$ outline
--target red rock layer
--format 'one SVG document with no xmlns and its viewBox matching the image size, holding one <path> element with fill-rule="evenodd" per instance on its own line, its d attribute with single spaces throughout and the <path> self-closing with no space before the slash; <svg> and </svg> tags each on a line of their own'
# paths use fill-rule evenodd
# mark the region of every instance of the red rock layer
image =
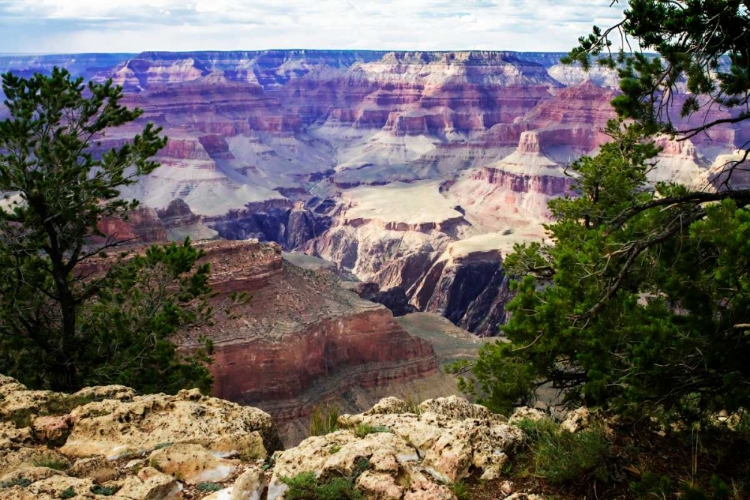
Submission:
<svg viewBox="0 0 750 500">
<path fill-rule="evenodd" d="M 283 261 L 280 247 L 245 240 L 241 242 L 215 242 L 200 244 L 208 252 L 205 261 L 212 265 L 212 286 L 220 293 L 219 302 L 230 292 L 247 292 L 253 296 L 251 301 L 233 312 L 238 318 L 220 316 L 215 325 L 199 332 L 214 339 L 216 350 L 211 370 L 215 378 L 214 393 L 219 397 L 264 408 L 283 421 L 307 415 L 315 404 L 340 394 L 351 387 L 373 387 L 420 378 L 437 373 L 437 360 L 429 344 L 408 334 L 394 319 L 390 311 L 379 305 L 358 299 L 354 293 L 341 289 L 334 280 L 303 271 Z"/>
</svg>

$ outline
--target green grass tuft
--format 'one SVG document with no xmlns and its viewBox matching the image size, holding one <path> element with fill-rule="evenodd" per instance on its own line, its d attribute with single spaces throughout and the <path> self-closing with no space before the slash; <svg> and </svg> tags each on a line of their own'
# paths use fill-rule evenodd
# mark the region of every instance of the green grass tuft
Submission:
<svg viewBox="0 0 750 500">
<path fill-rule="evenodd" d="M 367 423 L 361 423 L 357 425 L 354 431 L 357 437 L 362 438 L 370 434 L 377 433 L 386 433 L 391 432 L 390 429 L 384 426 L 374 426 Z"/>
<path fill-rule="evenodd" d="M 325 481 L 319 481 L 314 472 L 305 472 L 293 477 L 283 477 L 279 479 L 289 488 L 284 495 L 285 500 L 362 500 L 364 495 L 354 487 L 354 479 L 341 477 L 332 479 Z"/>
<path fill-rule="evenodd" d="M 32 463 L 35 467 L 43 467 L 55 470 L 62 471 L 67 470 L 70 466 L 69 461 L 63 457 L 57 457 L 53 455 L 44 455 L 40 457 L 33 460 Z"/>
<path fill-rule="evenodd" d="M 320 436 L 329 434 L 338 430 L 338 424 L 339 410 L 335 407 L 316 407 L 312 409 L 310 425 L 310 436 Z"/>
<path fill-rule="evenodd" d="M 560 429 L 558 424 L 550 419 L 543 419 L 538 421 L 524 420 L 516 424 L 529 435 L 531 442 L 529 451 L 532 458 L 532 473 L 543 478 L 551 484 L 558 484 L 579 481 L 587 477 L 594 477 L 598 480 L 604 482 L 608 481 L 607 462 L 610 445 L 602 429 L 594 427 L 577 433 L 571 433 Z"/>
</svg>

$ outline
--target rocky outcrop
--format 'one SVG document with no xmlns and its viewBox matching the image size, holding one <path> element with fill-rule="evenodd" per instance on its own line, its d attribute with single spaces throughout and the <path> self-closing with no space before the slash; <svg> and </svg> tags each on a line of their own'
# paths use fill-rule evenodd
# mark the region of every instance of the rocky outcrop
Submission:
<svg viewBox="0 0 750 500">
<path fill-rule="evenodd" d="M 187 204 L 181 198 L 176 198 L 170 202 L 168 206 L 164 209 L 157 211 L 159 219 L 163 225 L 167 232 L 167 239 L 171 241 L 181 241 L 188 237 L 195 241 L 213 239 L 218 236 L 218 232 L 208 227 L 203 223 L 202 218 L 193 213 Z"/>
<path fill-rule="evenodd" d="M 167 240 L 168 236 L 166 229 L 159 219 L 157 213 L 154 209 L 146 207 L 139 207 L 127 214 L 126 218 L 109 217 L 102 219 L 98 225 L 98 229 L 105 235 L 104 239 L 108 238 L 122 242 L 127 242 L 135 244 L 141 243 L 162 242 Z M 97 236 L 95 239 L 103 239 Z"/>
<path fill-rule="evenodd" d="M 394 316 L 403 316 L 418 310 L 408 302 L 408 298 L 404 289 L 400 287 L 391 288 L 386 291 L 382 291 L 377 283 L 368 282 L 366 283 L 359 283 L 352 289 L 362 298 L 377 303 L 382 304 L 392 312 Z"/>
<path fill-rule="evenodd" d="M 419 499 L 455 499 L 452 490 L 442 485 L 458 482 L 474 470 L 484 479 L 493 479 L 498 477 L 504 464 L 526 439 L 523 431 L 506 423 L 503 417 L 491 413 L 485 408 L 455 397 L 424 401 L 418 406 L 418 414 L 410 413 L 405 402 L 396 398 L 386 398 L 368 411 L 358 415 L 341 415 L 338 420 L 340 430 L 328 435 L 309 438 L 296 447 L 278 454 L 268 493 L 268 500 L 282 498 L 287 488 L 280 478 L 291 477 L 304 472 L 313 472 L 320 480 L 340 476 L 356 478 L 356 486 L 365 493 L 366 498 Z"/>
<path fill-rule="evenodd" d="M 240 242 L 206 242 L 199 245 L 206 253 L 205 261 L 212 265 L 211 285 L 221 294 L 216 300 L 220 302 L 231 292 L 243 291 L 252 295 L 252 300 L 247 304 L 234 308 L 231 315 L 220 313 L 213 326 L 194 333 L 211 337 L 215 346 L 214 363 L 210 366 L 215 378 L 214 392 L 217 396 L 266 409 L 279 421 L 293 420 L 307 416 L 314 405 L 335 399 L 350 387 L 370 388 L 387 386 L 434 375 L 437 371 L 437 361 L 433 350 L 427 342 L 409 335 L 394 319 L 392 314 L 384 307 L 365 300 L 339 286 L 336 276 L 303 270 L 283 260 L 279 245 L 265 245 L 255 241 Z"/>
<path fill-rule="evenodd" d="M 306 473 L 322 483 L 336 478 L 357 490 L 365 499 L 424 500 L 457 500 L 452 485 L 470 477 L 495 482 L 505 466 L 527 441 L 524 431 L 485 408 L 454 396 L 427 400 L 421 403 L 386 396 L 363 413 L 340 415 L 336 423 L 339 429 L 326 435 L 309 437 L 295 447 L 280 451 L 276 429 L 269 415 L 257 409 L 202 395 L 196 390 L 184 390 L 173 396 L 155 394 L 138 396 L 132 389 L 121 386 L 88 387 L 73 395 L 29 390 L 13 379 L 0 375 L 0 421 L 6 441 L 0 443 L 0 498 L 11 500 L 56 500 L 64 498 L 131 500 L 253 500 L 290 498 L 288 481 Z M 69 421 L 71 429 L 62 441 L 51 441 L 42 436 L 34 437 L 28 424 L 44 416 Z M 575 433 L 589 424 L 589 412 L 584 408 L 570 413 L 561 428 Z M 511 496 L 513 485 L 496 481 L 502 498 L 538 498 L 520 491 Z M 529 419 L 529 411 L 517 413 Z"/>
<path fill-rule="evenodd" d="M 206 497 L 205 489 L 195 487 L 201 483 L 225 488 L 229 498 L 259 500 L 267 482 L 260 468 L 267 455 L 281 448 L 277 430 L 269 415 L 260 410 L 201 395 L 198 390 L 185 390 L 174 396 L 159 394 L 137 396 L 133 390 L 122 386 L 90 387 L 71 395 L 42 391 L 31 391 L 12 379 L 0 376 L 0 425 L 5 439 L 0 444 L 0 498 L 12 500 L 50 500 L 62 498 L 112 498 L 116 500 L 173 500 Z M 41 419 L 65 421 L 68 428 L 63 436 L 35 432 Z"/>
</svg>

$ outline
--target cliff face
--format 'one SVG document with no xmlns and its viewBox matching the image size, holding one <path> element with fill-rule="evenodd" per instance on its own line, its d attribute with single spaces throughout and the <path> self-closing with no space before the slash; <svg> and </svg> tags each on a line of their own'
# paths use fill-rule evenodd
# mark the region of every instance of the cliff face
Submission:
<svg viewBox="0 0 750 500">
<path fill-rule="evenodd" d="M 222 294 L 217 300 L 234 291 L 244 291 L 253 295 L 250 303 L 232 311 L 237 318 L 221 315 L 214 326 L 201 331 L 215 342 L 216 351 L 212 368 L 215 379 L 214 393 L 220 397 L 264 408 L 282 422 L 307 416 L 315 404 L 336 399 L 350 388 L 366 389 L 393 385 L 437 374 L 437 363 L 433 349 L 423 340 L 410 336 L 396 321 L 385 307 L 361 299 L 355 294 L 340 287 L 332 274 L 307 271 L 283 261 L 280 246 L 247 242 L 211 242 L 201 244 L 212 267 L 212 286 Z"/>
<path fill-rule="evenodd" d="M 450 266 L 441 257 L 451 244 L 488 234 L 503 252 L 511 243 L 543 239 L 542 224 L 549 220 L 548 200 L 571 193 L 572 180 L 564 169 L 582 155 L 594 153 L 609 138 L 600 131 L 615 114 L 608 103 L 617 93 L 617 76 L 607 69 L 584 74 L 578 67 L 559 65 L 561 54 L 478 51 L 436 52 L 338 51 L 279 50 L 273 51 L 155 53 L 121 56 L 47 56 L 40 58 L 0 58 L 0 67 L 27 73 L 61 63 L 98 82 L 110 78 L 126 88 L 125 104 L 145 109 L 140 122 L 107 134 L 100 150 L 122 144 L 148 121 L 163 127 L 170 140 L 158 157 L 162 167 L 122 193 L 160 211 L 160 224 L 142 225 L 145 242 L 166 236 L 171 239 L 193 238 L 258 239 L 327 259 L 346 272 L 378 285 L 384 304 L 402 292 L 413 307 L 443 312 L 458 323 L 484 335 L 497 329 L 469 316 L 490 318 L 493 324 L 504 320 L 501 303 L 506 296 L 502 263 L 461 259 Z M 664 150 L 650 180 L 713 183 L 722 176 L 717 166 L 709 173 L 708 166 L 750 139 L 750 125 L 726 123 L 679 145 L 660 138 Z M 111 220 L 109 230 L 137 237 L 137 232 Z M 708 120 L 730 117 L 728 111 L 711 107 Z M 686 97 L 678 92 L 672 101 L 679 108 Z M 677 125 L 696 125 L 697 116 Z"/>
</svg>

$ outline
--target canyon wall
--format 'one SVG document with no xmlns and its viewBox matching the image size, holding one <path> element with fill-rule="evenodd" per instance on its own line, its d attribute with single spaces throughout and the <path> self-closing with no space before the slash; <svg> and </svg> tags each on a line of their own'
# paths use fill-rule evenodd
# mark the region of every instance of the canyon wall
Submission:
<svg viewBox="0 0 750 500">
<path fill-rule="evenodd" d="M 283 260 L 280 246 L 251 240 L 241 242 L 205 242 L 197 244 L 207 253 L 204 261 L 210 263 L 212 269 L 211 286 L 219 293 L 215 304 L 221 304 L 230 292 L 246 292 L 252 295 L 250 302 L 219 313 L 213 325 L 191 333 L 190 339 L 205 335 L 215 342 L 215 355 L 211 369 L 215 379 L 214 395 L 241 403 L 262 407 L 282 423 L 307 417 L 313 407 L 324 402 L 336 402 L 348 389 L 366 390 L 393 386 L 437 375 L 437 360 L 430 344 L 408 334 L 385 307 L 359 298 L 356 294 L 341 287 L 333 274 L 308 271 Z M 188 348 L 193 344 L 187 339 L 184 346 Z"/>
<path fill-rule="evenodd" d="M 112 81 L 124 87 L 126 104 L 145 110 L 139 122 L 110 132 L 102 141 L 101 150 L 122 144 L 148 121 L 163 127 L 170 140 L 157 157 L 163 166 L 122 193 L 124 197 L 139 199 L 150 211 L 136 214 L 129 228 L 111 220 L 107 230 L 147 241 L 185 238 L 260 239 L 331 261 L 339 271 L 375 285 L 381 301 L 397 308 L 413 307 L 425 311 L 436 311 L 476 333 L 492 336 L 504 320 L 508 278 L 502 270 L 502 260 L 513 244 L 544 239 L 543 223 L 549 221 L 548 200 L 571 193 L 574 182 L 565 168 L 583 155 L 592 154 L 609 138 L 601 131 L 615 115 L 609 103 L 618 91 L 617 73 L 603 68 L 587 73 L 575 66 L 560 65 L 561 54 L 492 51 L 420 52 L 275 50 L 224 52 L 146 52 L 135 55 L 0 57 L 0 67 L 26 75 L 62 64 L 87 79 Z M 650 179 L 712 186 L 722 181 L 719 159 L 745 144 L 750 136 L 750 125 L 725 123 L 684 143 L 659 138 L 663 151 Z M 457 243 L 470 241 L 462 247 L 472 249 L 482 236 L 495 250 L 453 258 L 450 253 Z M 710 120 L 732 117 L 731 112 L 713 107 Z M 686 95 L 677 94 L 672 101 L 679 107 Z M 701 117 L 690 117 L 682 125 L 695 125 Z"/>
</svg>

